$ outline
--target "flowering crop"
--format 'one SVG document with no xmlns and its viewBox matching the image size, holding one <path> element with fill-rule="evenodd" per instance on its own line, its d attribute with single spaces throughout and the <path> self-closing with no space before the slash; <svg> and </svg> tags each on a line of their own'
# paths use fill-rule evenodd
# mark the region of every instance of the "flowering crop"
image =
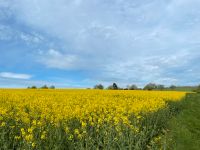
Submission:
<svg viewBox="0 0 200 150">
<path fill-rule="evenodd" d="M 152 114 L 168 107 L 167 101 L 178 101 L 185 97 L 186 92 L 173 92 L 169 91 L 165 92 L 155 91 L 123 91 L 119 90 L 115 91 L 107 90 L 0 90 L 0 128 L 1 136 L 0 147 L 10 148 L 11 144 L 14 148 L 45 149 L 63 149 L 63 147 L 84 149 L 102 148 L 107 149 L 116 148 L 116 143 L 127 144 L 127 140 L 128 136 L 132 136 L 133 141 L 128 142 L 128 146 L 137 145 L 137 140 L 138 138 L 144 130 L 145 125 L 142 126 L 142 121 L 145 120 L 145 114 Z M 5 144 L 9 139 L 10 143 Z"/>
</svg>

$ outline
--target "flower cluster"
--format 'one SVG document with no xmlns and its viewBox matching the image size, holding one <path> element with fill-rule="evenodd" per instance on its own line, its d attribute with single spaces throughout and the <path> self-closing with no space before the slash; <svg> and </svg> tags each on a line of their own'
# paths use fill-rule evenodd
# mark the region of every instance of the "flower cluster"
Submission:
<svg viewBox="0 0 200 150">
<path fill-rule="evenodd" d="M 109 135 L 110 130 L 115 130 L 120 135 L 124 133 L 124 129 L 128 128 L 136 135 L 139 131 L 138 124 L 143 117 L 142 114 L 155 112 L 166 107 L 167 107 L 167 101 L 179 101 L 185 96 L 186 92 L 173 92 L 169 91 L 165 92 L 157 91 L 126 91 L 120 90 L 116 91 L 104 90 L 34 90 L 0 90 L 0 130 L 8 125 L 13 134 L 15 141 L 22 141 L 30 146 L 35 147 L 45 141 L 47 137 L 54 138 L 49 131 L 50 129 L 56 129 L 54 133 L 60 134 L 62 130 L 57 130 L 62 128 L 66 136 L 66 140 L 72 141 L 86 138 L 90 138 L 92 132 L 98 133 L 102 131 L 104 135 Z M 113 140 L 118 141 L 117 136 Z M 134 123 L 130 118 L 134 118 Z"/>
</svg>

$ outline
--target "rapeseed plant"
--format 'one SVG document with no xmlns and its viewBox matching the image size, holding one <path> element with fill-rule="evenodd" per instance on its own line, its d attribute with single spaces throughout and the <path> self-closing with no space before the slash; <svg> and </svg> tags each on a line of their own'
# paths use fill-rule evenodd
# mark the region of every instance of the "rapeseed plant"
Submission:
<svg viewBox="0 0 200 150">
<path fill-rule="evenodd" d="M 146 116 L 168 108 L 168 104 L 167 101 L 179 101 L 185 97 L 186 92 L 142 91 L 134 91 L 86 90 L 0 90 L 0 131 L 6 131 L 1 134 L 0 145 L 5 147 L 8 138 L 14 139 L 11 145 L 16 148 L 29 149 L 33 148 L 34 149 L 63 149 L 63 147 L 83 149 L 118 149 L 120 145 L 127 145 L 131 148 L 141 147 L 148 143 L 148 138 L 150 138 L 154 141 L 159 141 L 159 137 L 148 137 L 153 129 L 154 120 L 150 122 L 144 120 Z M 148 128 L 152 125 L 152 129 Z M 142 135 L 144 139 L 141 140 Z"/>
</svg>

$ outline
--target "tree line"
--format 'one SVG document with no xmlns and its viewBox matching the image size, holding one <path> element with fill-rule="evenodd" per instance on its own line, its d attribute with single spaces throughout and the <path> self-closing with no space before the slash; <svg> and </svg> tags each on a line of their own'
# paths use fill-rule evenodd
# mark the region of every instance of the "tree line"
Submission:
<svg viewBox="0 0 200 150">
<path fill-rule="evenodd" d="M 43 85 L 42 87 L 33 86 L 29 87 L 26 88 L 28 89 L 55 89 L 55 86 L 53 85 L 48 87 L 47 85 Z"/>
<path fill-rule="evenodd" d="M 136 85 L 135 84 L 129 85 L 125 88 L 120 88 L 116 83 L 112 83 L 114 84 L 108 86 L 108 87 L 105 88 L 102 84 L 96 84 L 94 87 L 94 89 L 101 89 L 116 90 L 150 90 L 148 91 L 155 90 L 177 90 L 182 88 L 184 91 L 184 87 L 185 89 L 187 88 L 191 90 L 191 91 L 198 92 L 200 93 L 200 85 L 198 86 L 189 86 L 191 87 L 184 86 L 180 87 L 182 86 L 177 86 L 173 85 L 166 87 L 165 85 L 152 83 L 148 83 L 148 84 L 143 87 L 145 88 L 140 88 Z"/>
<path fill-rule="evenodd" d="M 116 83 L 112 83 L 114 84 L 107 86 L 109 87 L 105 87 L 101 84 L 97 84 L 92 88 L 95 89 L 99 89 L 104 90 L 102 89 L 115 90 L 150 90 L 148 91 L 155 90 L 178 90 L 182 89 L 184 91 L 191 91 L 195 92 L 200 93 L 200 85 L 198 86 L 178 86 L 172 85 L 167 87 L 161 84 L 149 83 L 148 84 L 143 87 L 145 88 L 140 88 L 136 85 L 134 84 L 130 85 L 126 85 L 128 86 L 124 88 L 119 87 Z M 51 86 L 44 85 L 41 87 L 34 86 L 28 87 L 26 88 L 30 89 L 53 89 L 57 88 L 53 85 Z"/>
</svg>

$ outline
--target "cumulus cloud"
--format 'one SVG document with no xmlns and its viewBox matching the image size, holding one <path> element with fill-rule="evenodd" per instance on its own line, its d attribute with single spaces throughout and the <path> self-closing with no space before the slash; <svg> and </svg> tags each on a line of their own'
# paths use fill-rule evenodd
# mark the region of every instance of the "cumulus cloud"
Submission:
<svg viewBox="0 0 200 150">
<path fill-rule="evenodd" d="M 30 79 L 32 78 L 32 75 L 26 74 L 21 74 L 9 72 L 1 72 L 0 75 L 1 78 L 5 78 L 16 79 L 27 79 L 25 80 Z"/>
<path fill-rule="evenodd" d="M 45 51 L 40 51 L 39 54 L 38 61 L 43 64 L 50 68 L 68 69 L 74 69 L 72 68 L 76 67 L 77 63 L 80 62 L 80 61 L 76 55 L 68 54 L 63 54 L 59 51 L 52 49 L 49 50 L 44 52 Z"/>
<path fill-rule="evenodd" d="M 192 78 L 197 79 L 192 81 L 194 83 L 200 80 L 196 77 L 199 73 L 198 69 L 200 55 L 199 51 L 200 45 L 199 41 L 200 27 L 200 5 L 199 0 L 161 0 L 128 0 L 124 1 L 120 0 L 111 0 L 107 1 L 97 0 L 53 0 L 50 4 L 48 0 L 36 0 L 32 1 L 22 0 L 19 1 L 15 0 L 10 3 L 0 3 L 4 8 L 8 8 L 14 19 L 33 30 L 39 31 L 43 34 L 48 35 L 49 39 L 44 41 L 40 36 L 30 36 L 33 34 L 23 33 L 19 34 L 19 38 L 27 43 L 34 44 L 42 44 L 36 51 L 32 52 L 35 56 L 31 59 L 36 59 L 36 62 L 42 64 L 48 68 L 52 68 L 60 70 L 84 70 L 87 77 L 85 81 L 120 82 L 125 84 L 132 82 L 144 83 L 153 81 L 160 82 L 183 84 L 187 83 Z M 2 40 L 12 38 L 12 32 L 5 33 L 5 27 L 0 27 L 0 37 Z M 43 44 L 55 41 L 44 48 Z"/>
<path fill-rule="evenodd" d="M 21 42 L 21 41 L 28 45 L 33 45 L 40 44 L 45 41 L 45 38 L 40 34 L 33 32 L 27 33 L 9 25 L 0 24 L 0 41 L 14 41 Z"/>
</svg>

